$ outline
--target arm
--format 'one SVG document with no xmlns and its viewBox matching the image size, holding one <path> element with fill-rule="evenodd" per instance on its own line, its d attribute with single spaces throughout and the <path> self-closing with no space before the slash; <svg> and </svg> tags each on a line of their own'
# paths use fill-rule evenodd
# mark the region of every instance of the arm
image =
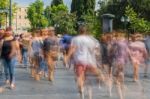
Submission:
<svg viewBox="0 0 150 99">
<path fill-rule="evenodd" d="M 73 54 L 76 50 L 76 47 L 74 46 L 70 46 L 68 54 L 64 57 L 64 62 L 66 67 L 68 65 L 66 64 L 70 61 L 69 60 Z"/>
<path fill-rule="evenodd" d="M 16 55 L 19 62 L 21 62 L 21 52 L 20 48 L 19 43 L 18 41 L 14 41 L 10 44 L 12 44 L 12 48 L 11 52 L 9 56 L 11 58 Z"/>
</svg>

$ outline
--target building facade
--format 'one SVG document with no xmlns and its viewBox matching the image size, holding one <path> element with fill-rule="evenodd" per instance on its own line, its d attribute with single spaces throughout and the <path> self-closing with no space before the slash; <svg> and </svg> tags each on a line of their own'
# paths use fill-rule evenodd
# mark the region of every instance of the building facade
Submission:
<svg viewBox="0 0 150 99">
<path fill-rule="evenodd" d="M 30 27 L 30 23 L 27 17 L 27 7 L 18 7 L 16 13 L 14 13 L 14 16 L 12 26 L 15 33 L 19 34 L 27 32 L 27 31 Z"/>
</svg>

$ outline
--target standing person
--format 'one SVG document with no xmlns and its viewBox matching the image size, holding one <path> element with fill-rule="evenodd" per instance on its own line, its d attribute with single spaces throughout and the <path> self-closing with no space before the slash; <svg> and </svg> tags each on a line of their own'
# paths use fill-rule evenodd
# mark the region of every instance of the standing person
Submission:
<svg viewBox="0 0 150 99">
<path fill-rule="evenodd" d="M 35 32 L 33 38 L 32 37 L 31 48 L 30 53 L 32 53 L 32 66 L 33 64 L 31 71 L 31 76 L 35 78 L 35 80 L 39 81 L 40 80 L 40 76 L 39 71 L 40 73 L 40 67 L 41 57 L 43 56 L 42 51 L 43 45 L 43 41 L 40 34 L 40 31 L 39 30 Z"/>
<path fill-rule="evenodd" d="M 109 37 L 108 39 L 108 34 L 106 35 L 102 35 L 101 40 L 100 38 L 101 51 L 101 55 L 102 67 L 109 75 L 110 78 L 111 76 L 111 72 L 112 74 L 111 70 L 112 71 L 111 67 L 112 69 L 111 61 L 109 55 L 109 44 L 111 47 L 109 40 L 108 41 Z M 110 34 L 109 33 L 109 35 L 110 35 Z"/>
<path fill-rule="evenodd" d="M 145 39 L 144 41 L 147 51 L 148 55 L 145 66 L 144 71 L 144 77 L 147 77 L 147 73 L 149 68 L 150 62 L 150 34 L 148 34 Z"/>
<path fill-rule="evenodd" d="M 6 30 L 0 29 L 0 55 L 1 57 L 1 52 L 3 43 L 3 39 L 5 31 Z M 2 60 L 0 56 L 0 76 L 2 76 L 3 72 Z M 1 86 L 0 88 L 0 92 L 1 94 L 4 90 Z"/>
<path fill-rule="evenodd" d="M 48 80 L 52 82 L 53 82 L 54 78 L 54 71 L 57 58 L 58 54 L 57 56 L 58 52 L 58 44 L 57 37 L 55 35 L 55 28 L 54 27 L 50 27 L 49 26 L 48 31 L 49 29 L 48 36 L 44 41 L 43 50 L 45 59 L 48 66 Z"/>
<path fill-rule="evenodd" d="M 120 99 L 124 99 L 124 72 L 125 64 L 126 64 L 129 57 L 129 52 L 128 43 L 126 39 L 127 38 L 125 38 L 123 33 L 116 33 L 116 39 L 113 44 L 112 49 L 113 62 L 114 62 L 113 70 L 115 78 L 116 78 L 115 81 L 116 82 L 119 95 Z"/>
<path fill-rule="evenodd" d="M 3 39 L 5 31 L 4 29 L 0 29 L 0 40 Z"/>
<path fill-rule="evenodd" d="M 61 40 L 60 41 L 61 47 L 63 50 L 64 55 L 66 55 L 67 54 L 71 43 L 71 39 L 74 38 L 72 36 L 68 34 L 64 34 Z"/>
<path fill-rule="evenodd" d="M 0 57 L 1 55 L 2 47 L 3 43 L 3 39 L 5 31 L 6 30 L 0 29 Z M 1 77 L 3 73 L 3 69 L 1 57 L 0 58 L 0 75 Z"/>
<path fill-rule="evenodd" d="M 60 47 L 63 53 L 63 55 L 65 58 L 68 53 L 71 42 L 71 41 L 73 37 L 72 36 L 68 34 L 64 34 L 60 41 Z M 70 68 L 71 62 L 70 60 L 69 66 Z"/>
<path fill-rule="evenodd" d="M 102 74 L 101 76 L 101 72 L 97 67 L 96 59 L 94 51 L 95 51 L 97 42 L 96 39 L 89 35 L 87 30 L 85 26 L 80 26 L 79 29 L 79 35 L 73 38 L 71 44 L 68 54 L 65 59 L 65 60 L 66 65 L 68 61 L 72 56 L 74 64 L 75 68 L 74 66 L 75 71 L 74 69 L 76 75 L 76 79 L 78 87 L 79 92 L 82 99 L 84 99 L 84 91 L 85 77 L 86 79 L 85 75 L 88 71 L 91 72 L 97 76 L 98 80 L 103 79 Z"/>
<path fill-rule="evenodd" d="M 111 49 L 113 44 L 112 43 L 112 39 L 111 34 L 104 34 L 106 35 L 102 35 L 102 37 L 100 39 L 100 44 L 101 48 L 100 46 L 101 50 L 100 49 L 101 57 L 101 62 L 102 70 L 104 73 L 107 78 L 108 76 L 108 82 L 107 82 L 109 90 L 109 94 L 111 97 L 112 93 L 111 95 L 112 92 L 111 91 L 113 82 L 112 84 L 112 61 L 113 63 L 112 59 L 113 59 L 110 53 L 111 53 Z"/>
<path fill-rule="evenodd" d="M 42 55 L 40 63 L 40 70 L 39 74 L 42 76 L 47 77 L 48 75 L 48 69 L 46 61 L 44 57 L 43 48 L 42 46 Z M 48 36 L 48 29 L 43 29 L 41 30 L 42 38 L 43 43 L 44 41 Z"/>
<path fill-rule="evenodd" d="M 10 84 L 11 89 L 12 88 L 15 88 L 15 82 L 14 69 L 16 65 L 17 62 L 16 57 L 20 62 L 21 57 L 20 59 L 20 50 L 18 41 L 15 40 L 12 34 L 12 32 L 11 28 L 7 28 L 4 36 L 4 39 L 2 47 L 2 51 L 1 55 L 3 62 L 4 66 L 4 70 L 6 79 L 4 80 L 6 80 L 6 84 Z"/>
<path fill-rule="evenodd" d="M 20 41 L 22 48 L 21 47 L 22 57 L 22 62 L 25 67 L 27 67 L 28 63 L 28 53 L 29 49 L 30 41 L 29 37 L 27 33 L 25 33 L 21 35 L 21 41 Z"/>
<path fill-rule="evenodd" d="M 130 51 L 130 55 L 133 67 L 134 73 L 133 77 L 134 81 L 138 81 L 139 79 L 138 72 L 139 74 L 139 65 L 143 63 L 144 63 L 147 58 L 147 53 L 146 48 L 144 42 L 143 42 L 140 40 L 141 36 L 140 34 L 135 34 L 133 35 L 132 36 L 132 40 L 129 45 Z"/>
</svg>

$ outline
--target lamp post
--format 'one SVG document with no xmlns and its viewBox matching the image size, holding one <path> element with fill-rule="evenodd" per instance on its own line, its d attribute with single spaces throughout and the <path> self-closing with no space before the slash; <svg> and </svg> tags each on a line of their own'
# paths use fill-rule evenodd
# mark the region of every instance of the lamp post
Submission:
<svg viewBox="0 0 150 99">
<path fill-rule="evenodd" d="M 12 27 L 12 0 L 9 0 L 10 5 L 9 6 L 9 27 Z"/>
<path fill-rule="evenodd" d="M 16 34 L 18 31 L 17 32 L 18 29 L 18 22 L 17 11 L 16 14 Z"/>
<path fill-rule="evenodd" d="M 126 34 L 127 32 L 127 25 L 130 21 L 130 20 L 128 16 L 122 16 L 121 18 L 121 22 L 124 23 L 124 28 Z M 128 33 L 128 41 L 129 39 L 129 31 Z"/>
</svg>

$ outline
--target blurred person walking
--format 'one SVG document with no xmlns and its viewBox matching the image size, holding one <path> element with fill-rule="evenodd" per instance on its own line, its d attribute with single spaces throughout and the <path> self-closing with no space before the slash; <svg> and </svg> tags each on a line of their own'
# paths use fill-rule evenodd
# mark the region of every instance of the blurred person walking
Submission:
<svg viewBox="0 0 150 99">
<path fill-rule="evenodd" d="M 41 37 L 40 31 L 39 30 L 37 31 L 33 34 L 33 37 L 31 43 L 31 47 L 30 54 L 33 54 L 31 56 L 31 60 L 32 64 L 31 62 L 32 66 L 31 71 L 31 76 L 35 78 L 35 80 L 39 81 L 40 80 L 40 76 L 39 71 L 40 73 L 40 67 L 41 57 L 43 57 L 42 49 L 43 47 L 43 41 Z"/>
<path fill-rule="evenodd" d="M 146 62 L 145 66 L 144 71 L 144 77 L 145 77 L 149 76 L 147 75 L 150 64 L 150 34 L 148 34 L 145 39 L 144 41 L 147 51 L 148 54 L 145 64 Z"/>
<path fill-rule="evenodd" d="M 86 73 L 89 72 L 93 73 L 98 79 L 98 81 L 104 79 L 102 75 L 100 70 L 99 70 L 97 66 L 95 54 L 94 52 L 96 48 L 97 40 L 88 34 L 88 32 L 86 26 L 80 26 L 79 29 L 79 35 L 73 38 L 71 42 L 71 45 L 68 53 L 66 57 L 65 56 L 65 61 L 66 65 L 67 63 L 71 57 L 72 58 L 73 58 L 74 65 L 74 69 L 76 77 L 76 81 L 78 86 L 79 94 L 80 92 L 81 99 L 84 99 L 84 88 L 86 77 Z"/>
<path fill-rule="evenodd" d="M 115 80 L 118 92 L 120 99 L 124 99 L 124 69 L 129 57 L 130 51 L 128 47 L 128 42 L 125 37 L 123 33 L 119 32 L 117 32 L 115 36 L 116 39 L 114 40 L 111 51 L 111 57 L 113 57 L 113 68 L 112 66 L 113 70 L 113 74 L 115 78 L 114 80 Z"/>
<path fill-rule="evenodd" d="M 133 77 L 134 81 L 138 81 L 139 79 L 139 66 L 143 63 L 145 63 L 145 59 L 146 60 L 148 56 L 145 44 L 143 44 L 145 43 L 141 41 L 141 35 L 139 34 L 135 34 L 133 35 L 132 36 L 132 41 L 129 43 L 130 55 L 133 67 L 134 72 Z"/>
<path fill-rule="evenodd" d="M 48 36 L 49 37 L 45 38 L 43 46 L 43 51 L 44 55 L 48 68 L 48 80 L 52 82 L 54 81 L 54 73 L 57 57 L 58 59 L 58 44 L 59 46 L 57 38 L 55 35 L 55 28 L 53 27 L 49 27 L 48 30 Z"/>
<path fill-rule="evenodd" d="M 5 30 L 1 29 L 0 30 L 0 56 L 1 56 L 2 46 L 3 44 L 3 40 L 5 32 Z M 2 66 L 2 61 L 1 57 L 0 58 L 0 75 L 1 77 L 4 71 L 3 64 Z"/>
<path fill-rule="evenodd" d="M 6 79 L 5 80 L 6 84 L 10 84 L 10 86 L 12 89 L 15 88 L 15 77 L 14 70 L 17 63 L 17 58 L 20 63 L 21 57 L 20 49 L 19 44 L 19 42 L 15 40 L 12 33 L 12 29 L 11 28 L 7 28 L 4 36 L 2 48 L 1 57 L 3 61 L 4 66 L 4 70 Z"/>
</svg>

